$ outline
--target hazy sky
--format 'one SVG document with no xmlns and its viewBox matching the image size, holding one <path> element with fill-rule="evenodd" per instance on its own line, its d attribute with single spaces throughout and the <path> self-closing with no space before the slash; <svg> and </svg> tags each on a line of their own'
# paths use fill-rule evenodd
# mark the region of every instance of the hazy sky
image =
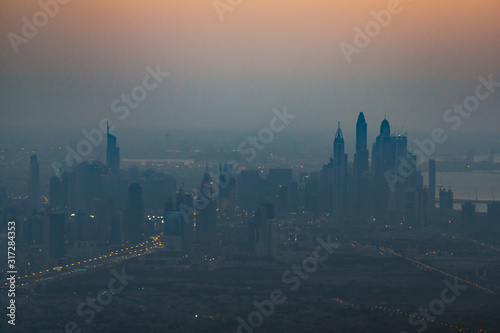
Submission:
<svg viewBox="0 0 500 333">
<path fill-rule="evenodd" d="M 289 112 L 297 115 L 292 128 L 335 128 L 338 120 L 353 128 L 358 112 L 364 111 L 371 130 L 376 130 L 385 114 L 393 125 L 412 131 L 446 126 L 441 118 L 445 110 L 474 92 L 480 75 L 493 74 L 493 78 L 500 82 L 500 6 L 499 0 L 401 0 L 402 10 L 360 53 L 352 55 L 352 63 L 348 64 L 339 46 L 342 41 L 353 44 L 355 26 L 362 28 L 373 19 L 370 12 L 385 9 L 390 1 L 330 0 L 245 0 L 220 20 L 211 0 L 113 0 L 93 1 L 75 0 L 60 6 L 59 11 L 27 44 L 21 44 L 16 55 L 7 36 L 10 31 L 20 35 L 24 16 L 33 23 L 33 15 L 41 9 L 37 1 L 17 0 L 1 0 L 0 5 L 0 100 L 1 126 L 68 126 L 92 128 L 104 117 L 110 117 L 118 126 L 146 128 L 259 128 L 268 124 L 272 108 L 287 106 Z M 157 66 L 171 75 L 122 121 L 111 110 L 112 102 L 142 82 L 147 66 Z M 464 121 L 461 130 L 497 131 L 500 118 L 500 89 L 481 105 L 481 109 Z"/>
</svg>

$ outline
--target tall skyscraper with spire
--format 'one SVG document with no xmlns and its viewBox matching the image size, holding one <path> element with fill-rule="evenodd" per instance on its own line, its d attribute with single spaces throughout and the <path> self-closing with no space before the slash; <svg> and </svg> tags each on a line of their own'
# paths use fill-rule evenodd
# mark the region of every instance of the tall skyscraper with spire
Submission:
<svg viewBox="0 0 500 333">
<path fill-rule="evenodd" d="M 120 151 L 118 146 L 117 148 L 117 140 L 116 136 L 109 134 L 109 123 L 107 126 L 107 141 L 106 160 L 106 164 L 108 169 L 112 175 L 118 175 L 120 170 Z"/>
<path fill-rule="evenodd" d="M 369 158 L 367 146 L 367 124 L 363 112 L 360 113 L 357 120 L 356 127 L 356 149 L 354 157 L 354 166 L 356 178 L 357 177 L 368 171 L 368 160 Z"/>
<path fill-rule="evenodd" d="M 341 218 L 345 216 L 345 209 L 347 205 L 347 154 L 344 153 L 344 140 L 339 121 L 337 130 L 336 132 L 333 147 L 334 147 L 333 168 L 333 212 L 334 216 Z"/>
<path fill-rule="evenodd" d="M 352 204 L 352 212 L 358 216 L 365 216 L 369 214 L 369 204 L 370 200 L 369 196 L 370 190 L 369 159 L 369 153 L 367 147 L 367 124 L 363 112 L 360 112 L 357 119 L 356 126 L 356 149 L 354 157 L 353 177 L 352 190 L 349 194 L 353 197 L 350 197 Z"/>
</svg>

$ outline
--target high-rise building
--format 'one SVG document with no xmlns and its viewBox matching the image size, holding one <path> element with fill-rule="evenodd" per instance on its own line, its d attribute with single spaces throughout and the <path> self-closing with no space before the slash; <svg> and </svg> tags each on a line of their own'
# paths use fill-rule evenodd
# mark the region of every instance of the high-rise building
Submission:
<svg viewBox="0 0 500 333">
<path fill-rule="evenodd" d="M 336 132 L 333 147 L 334 147 L 333 168 L 333 212 L 334 216 L 341 218 L 345 216 L 347 204 L 347 154 L 344 153 L 344 141 L 342 132 L 340 126 L 340 121 Z"/>
<path fill-rule="evenodd" d="M 37 207 L 40 196 L 40 187 L 39 168 L 39 164 L 37 160 L 37 155 L 31 155 L 30 159 L 30 163 L 29 186 L 29 191 L 28 196 L 31 207 Z"/>
<path fill-rule="evenodd" d="M 276 254 L 276 222 L 274 219 L 274 208 L 272 204 L 264 204 L 261 208 L 256 211 L 254 217 L 248 222 L 249 240 L 249 252 L 257 256 L 264 257 L 274 257 Z"/>
<path fill-rule="evenodd" d="M 428 193 L 429 197 L 428 202 L 430 210 L 431 213 L 434 208 L 435 208 L 435 200 L 436 178 L 436 161 L 432 159 L 429 159 L 428 170 Z"/>
<path fill-rule="evenodd" d="M 475 220 L 476 213 L 475 212 L 475 206 L 476 205 L 471 202 L 466 202 L 462 204 L 461 217 L 461 222 L 463 227 L 465 228 L 469 228 L 473 227 Z"/>
<path fill-rule="evenodd" d="M 453 193 L 450 188 L 447 192 L 443 187 L 441 187 L 439 193 L 439 209 L 443 212 L 448 212 L 453 210 Z"/>
<path fill-rule="evenodd" d="M 107 139 L 106 160 L 106 164 L 108 169 L 112 175 L 118 175 L 120 171 L 120 150 L 117 146 L 117 140 L 116 136 L 109 134 L 109 123 L 107 126 Z"/>
<path fill-rule="evenodd" d="M 356 127 L 356 151 L 354 157 L 354 165 L 355 173 L 356 177 L 360 177 L 364 172 L 368 172 L 368 164 L 369 156 L 367 146 L 367 124 L 363 112 L 360 112 L 357 120 Z"/>
<path fill-rule="evenodd" d="M 283 218 L 287 215 L 290 210 L 289 204 L 290 198 L 290 184 L 292 181 L 292 177 L 293 173 L 291 168 L 287 169 L 281 168 L 282 169 L 275 168 L 277 169 L 270 169 L 268 179 L 270 187 L 270 192 L 272 196 L 275 208 L 275 213 L 277 217 Z"/>
<path fill-rule="evenodd" d="M 225 164 L 223 170 L 220 164 L 219 167 L 220 174 L 219 179 L 220 189 L 219 202 L 218 206 L 219 208 L 219 215 L 224 219 L 233 217 L 235 213 L 236 205 L 236 177 L 232 176 L 233 172 L 231 164 Z"/>
<path fill-rule="evenodd" d="M 144 225 L 144 204 L 142 196 L 142 186 L 136 183 L 129 185 L 128 190 L 128 197 L 126 202 L 124 218 L 124 227 L 125 239 L 132 242 L 138 242 L 142 240 L 142 233 Z"/>
<path fill-rule="evenodd" d="M 237 198 L 238 205 L 242 211 L 244 211 L 250 216 L 260 207 L 263 201 L 264 190 L 265 186 L 265 182 L 260 176 L 260 171 L 256 170 L 242 170 L 236 182 Z"/>
<path fill-rule="evenodd" d="M 376 213 L 386 213 L 388 208 L 389 198 L 389 186 L 383 174 L 392 167 L 393 157 L 391 153 L 393 152 L 390 134 L 390 124 L 385 118 L 380 125 L 380 133 L 377 137 L 372 149 L 372 173 L 373 177 L 372 206 L 372 211 Z"/>
<path fill-rule="evenodd" d="M 65 236 L 65 213 L 51 213 L 49 217 L 49 254 L 53 259 L 59 259 L 64 258 L 65 254 L 64 252 Z"/>
<path fill-rule="evenodd" d="M 367 147 L 367 124 L 363 112 L 360 112 L 356 125 L 356 151 L 354 157 L 354 172 L 352 182 L 353 185 L 350 192 L 350 199 L 352 202 L 352 210 L 355 215 L 360 216 L 365 216 L 369 214 L 369 197 L 370 187 L 369 162 L 369 153 Z"/>
<path fill-rule="evenodd" d="M 58 177 L 54 176 L 50 178 L 49 189 L 50 205 L 53 207 L 63 207 L 67 206 L 68 202 L 68 195 L 69 179 L 68 174 L 65 173 L 62 177 L 62 181 L 60 181 Z"/>
<path fill-rule="evenodd" d="M 196 217 L 196 238 L 197 242 L 204 246 L 212 245 L 216 240 L 217 203 L 215 199 L 213 184 L 213 180 L 208 171 L 208 167 L 207 167 L 202 179 L 200 189 L 200 196 L 197 197 L 199 207 L 202 207 Z"/>
<path fill-rule="evenodd" d="M 173 210 L 173 207 L 166 207 L 164 214 L 164 226 L 165 244 L 165 248 L 167 252 L 180 252 L 182 249 L 182 212 Z"/>
</svg>

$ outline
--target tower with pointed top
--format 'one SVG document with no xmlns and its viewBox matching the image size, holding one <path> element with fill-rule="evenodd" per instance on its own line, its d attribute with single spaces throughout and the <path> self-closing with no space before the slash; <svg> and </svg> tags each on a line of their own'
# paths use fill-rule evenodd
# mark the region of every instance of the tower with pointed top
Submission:
<svg viewBox="0 0 500 333">
<path fill-rule="evenodd" d="M 360 177 L 363 173 L 368 171 L 368 160 L 369 158 L 367 146 L 367 124 L 363 112 L 360 112 L 357 120 L 356 127 L 356 149 L 354 157 L 354 166 L 356 177 Z"/>
<path fill-rule="evenodd" d="M 116 136 L 110 134 L 109 129 L 109 124 L 107 124 L 107 139 L 106 160 L 106 164 L 108 169 L 112 175 L 118 175 L 120 170 L 120 150 L 117 146 L 117 140 Z"/>
<path fill-rule="evenodd" d="M 338 128 L 336 132 L 333 147 L 334 147 L 333 158 L 333 214 L 338 218 L 343 218 L 345 215 L 347 203 L 347 155 L 344 151 L 344 140 L 339 120 L 338 124 Z"/>
</svg>

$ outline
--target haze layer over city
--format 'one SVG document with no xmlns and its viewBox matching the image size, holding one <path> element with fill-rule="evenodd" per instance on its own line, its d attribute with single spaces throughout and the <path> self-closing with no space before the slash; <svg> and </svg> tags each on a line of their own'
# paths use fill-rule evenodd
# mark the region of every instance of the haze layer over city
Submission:
<svg viewBox="0 0 500 333">
<path fill-rule="evenodd" d="M 0 4 L 0 163 L 0 231 L 2 283 L 0 298 L 3 310 L 0 331 L 45 333 L 130 332 L 499 332 L 500 290 L 500 3 L 496 0 L 473 1 L 455 0 L 300 1 L 296 0 L 116 1 L 86 2 L 65 0 L 5 1 Z"/>
</svg>

